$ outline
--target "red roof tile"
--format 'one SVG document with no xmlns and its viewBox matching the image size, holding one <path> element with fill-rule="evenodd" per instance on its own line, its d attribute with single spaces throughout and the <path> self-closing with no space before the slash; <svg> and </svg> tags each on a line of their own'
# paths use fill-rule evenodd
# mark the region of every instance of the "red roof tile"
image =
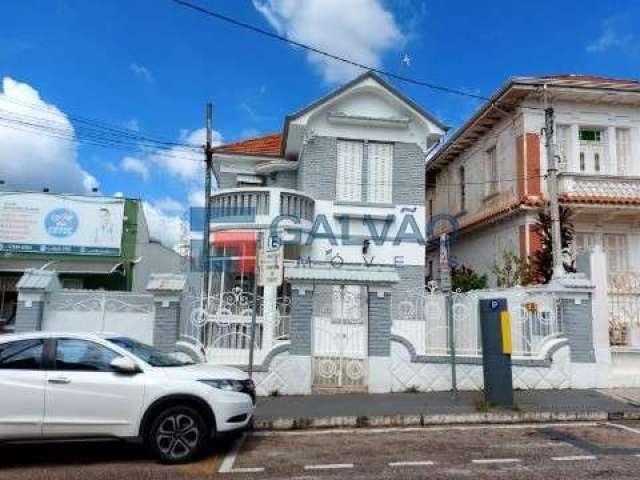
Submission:
<svg viewBox="0 0 640 480">
<path fill-rule="evenodd" d="M 281 133 L 276 133 L 259 137 L 251 138 L 224 145 L 219 146 L 215 148 L 215 152 L 225 153 L 264 156 L 272 156 L 277 157 L 281 155 L 282 141 L 283 137 Z"/>
<path fill-rule="evenodd" d="M 570 195 L 564 194 L 559 196 L 562 203 L 586 204 L 615 205 L 640 205 L 640 197 L 605 196 L 579 195 Z"/>
</svg>

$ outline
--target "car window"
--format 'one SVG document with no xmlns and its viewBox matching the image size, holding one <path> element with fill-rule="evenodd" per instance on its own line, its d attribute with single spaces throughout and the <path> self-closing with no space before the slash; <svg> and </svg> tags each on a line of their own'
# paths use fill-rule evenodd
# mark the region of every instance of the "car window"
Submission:
<svg viewBox="0 0 640 480">
<path fill-rule="evenodd" d="M 111 371 L 110 365 L 112 361 L 121 355 L 103 346 L 93 342 L 79 339 L 58 339 L 56 347 L 56 370 L 69 371 L 95 371 L 102 372 Z"/>
<path fill-rule="evenodd" d="M 43 354 L 43 341 L 38 339 L 24 340 L 0 344 L 0 369 L 40 370 L 42 368 Z"/>
</svg>

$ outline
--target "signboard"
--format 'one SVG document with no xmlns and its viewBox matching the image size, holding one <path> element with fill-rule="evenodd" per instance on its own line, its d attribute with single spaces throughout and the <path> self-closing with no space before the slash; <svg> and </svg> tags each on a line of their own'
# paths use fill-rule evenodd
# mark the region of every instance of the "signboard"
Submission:
<svg viewBox="0 0 640 480">
<path fill-rule="evenodd" d="M 121 244 L 124 214 L 124 199 L 115 198 L 67 196 L 39 193 L 0 193 L 0 252 L 119 256 L 121 252 Z"/>
<path fill-rule="evenodd" d="M 442 234 L 440 238 L 440 286 L 442 291 L 447 292 L 451 290 L 451 275 L 449 261 L 448 242 L 446 234 Z"/>
<path fill-rule="evenodd" d="M 258 266 L 257 270 L 258 284 L 261 286 L 277 286 L 281 285 L 283 276 L 283 250 L 280 246 L 272 247 L 268 245 L 258 251 Z M 268 244 L 270 242 L 263 242 Z"/>
</svg>

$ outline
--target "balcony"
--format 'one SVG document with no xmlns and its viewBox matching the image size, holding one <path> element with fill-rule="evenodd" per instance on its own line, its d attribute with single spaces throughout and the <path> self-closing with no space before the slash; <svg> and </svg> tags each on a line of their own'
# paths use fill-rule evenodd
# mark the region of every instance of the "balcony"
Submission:
<svg viewBox="0 0 640 480">
<path fill-rule="evenodd" d="M 581 201 L 587 201 L 591 203 L 600 203 L 633 204 L 640 203 L 640 177 L 578 173 L 563 172 L 558 175 L 559 183 L 559 191 L 561 195 L 565 195 L 569 199 L 574 198 Z"/>
<path fill-rule="evenodd" d="M 310 227 L 314 217 L 315 203 L 314 199 L 300 192 L 274 188 L 238 188 L 234 189 L 226 189 L 212 194 L 212 224 L 216 225 L 225 224 L 231 224 L 236 225 L 240 224 L 266 226 L 270 224 L 277 216 L 286 215 L 298 218 L 302 227 Z"/>
</svg>

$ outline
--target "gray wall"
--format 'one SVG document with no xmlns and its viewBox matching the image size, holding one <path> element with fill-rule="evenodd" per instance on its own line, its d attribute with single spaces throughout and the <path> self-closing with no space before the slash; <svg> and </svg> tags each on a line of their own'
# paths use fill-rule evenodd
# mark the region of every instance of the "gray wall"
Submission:
<svg viewBox="0 0 640 480">
<path fill-rule="evenodd" d="M 333 137 L 327 137 L 317 136 L 308 141 L 304 148 L 299 160 L 298 179 L 298 188 L 321 200 L 335 200 L 336 190 L 337 152 L 337 139 Z M 400 143 L 394 143 L 393 174 L 393 204 L 400 204 L 424 205 L 425 199 L 425 157 L 418 144 Z M 363 164 L 363 179 L 367 179 L 367 163 L 366 160 Z M 363 193 L 367 191 L 364 187 Z"/>
<path fill-rule="evenodd" d="M 222 189 L 232 188 L 236 188 L 237 184 L 237 176 L 235 173 L 221 172 L 221 176 L 220 187 Z"/>
<path fill-rule="evenodd" d="M 188 258 L 184 258 L 179 255 L 173 250 L 155 241 L 147 243 L 136 243 L 136 256 L 141 261 L 133 266 L 133 282 L 132 291 L 137 292 L 145 292 L 151 273 L 181 273 L 187 270 L 186 262 L 188 262 Z"/>
<path fill-rule="evenodd" d="M 392 195 L 394 204 L 424 205 L 425 201 L 425 155 L 417 144 L 399 143 L 395 143 L 394 147 L 393 170 L 393 188 Z"/>
<path fill-rule="evenodd" d="M 298 183 L 297 171 L 281 171 L 270 175 L 266 175 L 266 186 L 271 187 L 277 188 L 292 189 L 297 189 Z"/>
<path fill-rule="evenodd" d="M 31 302 L 31 306 L 29 306 L 23 301 L 19 301 L 17 307 L 15 325 L 15 333 L 21 333 L 37 331 L 41 330 L 42 326 L 42 322 L 44 305 L 44 301 L 35 301 Z"/>
<path fill-rule="evenodd" d="M 370 292 L 368 296 L 369 301 L 368 310 L 368 350 L 369 356 L 375 356 L 386 357 L 390 356 L 390 349 L 391 327 L 392 322 L 391 313 L 391 294 L 386 292 L 383 297 L 378 297 L 377 292 Z"/>
<path fill-rule="evenodd" d="M 162 302 L 156 302 L 155 309 L 155 319 L 153 337 L 154 346 L 164 351 L 174 351 L 176 343 L 178 339 L 180 312 L 180 303 L 176 301 L 170 301 L 167 306 L 163 306 Z"/>
<path fill-rule="evenodd" d="M 298 188 L 304 192 L 319 200 L 335 200 L 336 190 L 337 152 L 337 139 L 333 137 L 326 137 L 318 136 L 309 140 L 304 147 L 301 155 L 298 161 L 300 162 L 298 169 Z"/>
<path fill-rule="evenodd" d="M 408 266 L 397 266 L 396 270 L 400 278 L 398 283 L 393 284 L 392 291 L 394 301 L 398 301 L 406 298 L 406 293 L 410 292 L 414 294 L 422 294 L 425 290 L 425 275 L 426 271 L 424 266 Z"/>
<path fill-rule="evenodd" d="M 570 347 L 570 356 L 571 362 L 584 363 L 595 363 L 595 355 L 593 342 L 592 317 L 592 303 L 590 295 L 588 299 L 582 299 L 578 305 L 573 299 L 561 299 L 561 311 L 563 327 L 568 339 Z"/>
<path fill-rule="evenodd" d="M 293 288 L 292 293 L 292 297 L 290 321 L 290 338 L 291 344 L 290 351 L 290 355 L 311 356 L 311 327 L 313 308 L 313 290 L 306 290 L 304 295 L 301 295 L 297 289 Z"/>
</svg>

